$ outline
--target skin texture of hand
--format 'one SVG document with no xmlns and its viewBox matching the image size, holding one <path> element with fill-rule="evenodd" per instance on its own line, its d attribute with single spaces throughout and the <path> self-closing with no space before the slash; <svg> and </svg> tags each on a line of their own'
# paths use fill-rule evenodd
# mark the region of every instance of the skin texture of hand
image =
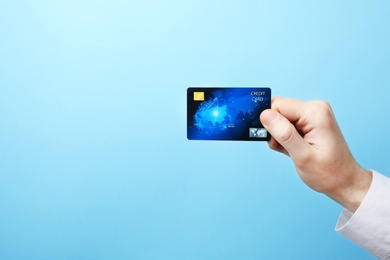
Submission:
<svg viewBox="0 0 390 260">
<path fill-rule="evenodd" d="M 372 179 L 372 173 L 360 167 L 354 159 L 350 151 L 334 116 L 332 109 L 328 103 L 324 101 L 318 101 L 304 102 L 287 98 L 275 97 L 272 101 L 272 109 L 265 110 L 260 116 L 260 119 L 265 128 L 269 131 L 272 137 L 268 143 L 271 149 L 275 150 L 290 156 L 294 163 L 297 171 L 304 183 L 314 190 L 323 193 L 337 202 L 350 211 L 355 212 L 363 200 L 370 186 Z"/>
</svg>

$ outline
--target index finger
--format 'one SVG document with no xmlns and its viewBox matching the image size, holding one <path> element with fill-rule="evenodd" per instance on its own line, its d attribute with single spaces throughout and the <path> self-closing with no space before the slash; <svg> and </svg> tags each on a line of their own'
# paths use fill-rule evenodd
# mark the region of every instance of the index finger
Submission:
<svg viewBox="0 0 390 260">
<path fill-rule="evenodd" d="M 306 104 L 305 102 L 293 99 L 280 97 L 273 97 L 271 103 L 271 107 L 272 109 L 277 111 L 285 117 L 291 122 L 299 121 L 298 120 L 302 117 L 305 110 L 305 106 Z"/>
</svg>

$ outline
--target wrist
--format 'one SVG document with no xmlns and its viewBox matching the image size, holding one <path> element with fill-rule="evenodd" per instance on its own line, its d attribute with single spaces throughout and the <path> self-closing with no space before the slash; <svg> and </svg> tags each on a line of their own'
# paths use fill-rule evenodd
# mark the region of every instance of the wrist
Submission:
<svg viewBox="0 0 390 260">
<path fill-rule="evenodd" d="M 348 210 L 354 213 L 358 208 L 361 204 L 369 189 L 372 181 L 372 171 L 363 169 L 359 166 L 355 166 L 353 170 L 350 171 L 346 174 L 347 178 L 344 177 L 345 183 L 340 185 L 337 189 L 329 193 L 325 193 L 326 195 L 334 200 Z"/>
</svg>

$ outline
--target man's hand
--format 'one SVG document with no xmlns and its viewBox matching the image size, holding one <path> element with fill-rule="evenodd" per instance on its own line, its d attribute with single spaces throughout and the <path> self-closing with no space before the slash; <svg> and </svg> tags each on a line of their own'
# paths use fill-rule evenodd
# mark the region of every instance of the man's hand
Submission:
<svg viewBox="0 0 390 260">
<path fill-rule="evenodd" d="M 343 136 L 331 109 L 330 105 L 324 101 L 301 102 L 297 100 L 275 97 L 272 101 L 272 109 L 265 110 L 260 116 L 261 122 L 270 133 L 272 137 L 268 143 L 270 148 L 290 156 L 294 163 L 297 171 L 300 177 L 308 186 L 317 191 L 325 194 L 343 206 L 351 212 L 355 212 L 360 205 L 366 194 L 370 186 L 372 178 L 372 173 L 362 168 L 357 164 L 352 155 Z"/>
</svg>

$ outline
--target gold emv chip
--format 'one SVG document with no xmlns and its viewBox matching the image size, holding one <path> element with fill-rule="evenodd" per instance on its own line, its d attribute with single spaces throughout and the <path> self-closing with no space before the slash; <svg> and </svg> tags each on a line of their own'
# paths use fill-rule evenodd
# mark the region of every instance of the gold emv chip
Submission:
<svg viewBox="0 0 390 260">
<path fill-rule="evenodd" d="M 194 101 L 204 101 L 204 92 L 194 92 Z"/>
</svg>

